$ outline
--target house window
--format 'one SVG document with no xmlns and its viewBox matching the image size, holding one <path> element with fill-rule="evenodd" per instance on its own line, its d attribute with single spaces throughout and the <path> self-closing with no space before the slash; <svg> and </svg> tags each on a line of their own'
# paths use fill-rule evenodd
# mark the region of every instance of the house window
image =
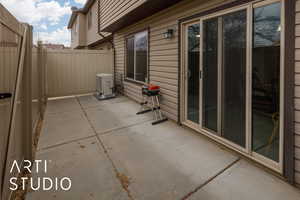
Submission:
<svg viewBox="0 0 300 200">
<path fill-rule="evenodd" d="M 147 80 L 148 58 L 148 33 L 149 32 L 145 31 L 133 35 L 127 38 L 126 41 L 126 78 L 129 79 L 141 82 L 146 82 Z"/>
<path fill-rule="evenodd" d="M 92 12 L 91 10 L 88 14 L 88 29 L 90 29 L 92 25 Z"/>
<path fill-rule="evenodd" d="M 78 29 L 77 24 L 77 22 L 75 22 L 74 25 L 74 35 L 78 34 L 77 33 L 77 27 Z"/>
</svg>

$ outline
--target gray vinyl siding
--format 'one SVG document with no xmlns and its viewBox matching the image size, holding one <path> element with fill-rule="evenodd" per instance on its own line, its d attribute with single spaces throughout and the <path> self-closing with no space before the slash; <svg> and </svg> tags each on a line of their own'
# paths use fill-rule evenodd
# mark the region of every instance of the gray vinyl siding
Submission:
<svg viewBox="0 0 300 200">
<path fill-rule="evenodd" d="M 150 41 L 149 62 L 150 82 L 161 86 L 162 94 L 162 109 L 168 117 L 174 120 L 178 120 L 178 108 L 179 104 L 178 99 L 178 60 L 179 56 L 178 51 L 178 20 L 185 17 L 198 13 L 229 2 L 228 0 L 215 0 L 211 1 L 207 0 L 199 1 L 186 0 L 139 22 L 123 29 L 114 34 L 114 41 L 116 49 L 116 73 L 124 75 L 125 59 L 125 37 L 129 34 L 147 28 L 150 30 Z M 300 185 L 300 0 L 296 0 L 296 19 L 295 34 L 296 32 L 295 69 L 295 173 L 295 179 L 297 184 Z M 140 86 L 134 83 L 129 82 L 125 82 L 125 94 L 136 101 L 140 101 L 141 97 L 140 92 Z M 163 33 L 169 28 L 175 29 L 175 36 L 172 40 L 163 39 Z"/>
<path fill-rule="evenodd" d="M 114 34 L 114 40 L 116 51 L 116 77 L 121 77 L 117 74 L 124 74 L 125 62 L 125 37 L 130 34 L 139 31 L 144 30 L 149 28 L 149 36 L 150 40 L 149 53 L 149 74 L 150 82 L 160 86 L 162 95 L 161 102 L 161 107 L 165 115 L 169 118 L 176 121 L 178 120 L 178 108 L 179 104 L 178 99 L 178 61 L 179 57 L 178 50 L 179 35 L 178 31 L 178 21 L 180 19 L 216 6 L 229 1 L 219 0 L 210 1 L 206 0 L 198 1 L 186 0 L 143 20 L 124 29 Z M 141 101 L 141 86 L 137 84 L 129 82 L 124 82 L 125 94 L 136 101 Z M 171 39 L 163 39 L 163 33 L 170 28 L 175 29 L 174 37 Z"/>
<path fill-rule="evenodd" d="M 296 36 L 295 41 L 296 42 L 295 47 L 296 47 L 295 54 L 295 179 L 297 184 L 300 185 L 300 0 L 296 0 L 296 20 L 295 32 Z"/>
</svg>

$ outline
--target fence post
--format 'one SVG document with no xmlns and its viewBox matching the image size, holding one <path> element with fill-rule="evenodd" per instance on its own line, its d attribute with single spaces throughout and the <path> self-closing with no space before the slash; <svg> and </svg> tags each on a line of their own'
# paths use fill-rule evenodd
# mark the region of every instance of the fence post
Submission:
<svg viewBox="0 0 300 200">
<path fill-rule="evenodd" d="M 42 68 L 43 74 L 42 72 L 43 76 L 43 86 L 42 91 L 43 89 L 43 95 L 44 105 L 46 104 L 48 96 L 48 88 L 47 71 L 47 53 L 48 53 L 46 49 L 42 48 Z"/>
<path fill-rule="evenodd" d="M 38 82 L 38 93 L 39 109 L 39 113 L 41 119 L 43 116 L 43 106 L 44 102 L 43 95 L 43 58 L 42 45 L 41 41 L 38 41 L 37 46 L 37 64 Z"/>
<path fill-rule="evenodd" d="M 26 24 L 24 25 L 28 27 L 28 33 L 26 38 L 26 50 L 24 62 L 23 81 L 22 80 L 23 84 L 24 106 L 23 119 L 24 129 L 24 156 L 26 160 L 32 160 L 33 156 L 32 148 L 33 146 L 33 133 L 32 112 L 32 60 L 32 26 Z"/>
</svg>

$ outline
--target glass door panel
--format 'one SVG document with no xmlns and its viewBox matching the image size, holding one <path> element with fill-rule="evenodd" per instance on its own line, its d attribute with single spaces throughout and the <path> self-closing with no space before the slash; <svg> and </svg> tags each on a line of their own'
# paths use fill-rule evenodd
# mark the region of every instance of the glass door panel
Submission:
<svg viewBox="0 0 300 200">
<path fill-rule="evenodd" d="M 202 126 L 207 129 L 211 130 L 217 133 L 218 131 L 218 71 L 218 18 L 213 18 L 203 22 L 203 90 L 202 95 L 203 93 L 202 108 Z"/>
<path fill-rule="evenodd" d="M 199 72 L 200 44 L 200 25 L 198 24 L 195 24 L 188 26 L 187 31 L 187 86 L 187 119 L 196 123 L 199 123 L 199 83 L 200 85 L 199 76 Z"/>
<path fill-rule="evenodd" d="M 273 160 L 279 162 L 279 144 L 280 136 L 279 138 L 280 104 L 280 58 L 281 18 L 280 20 L 281 12 L 281 3 L 275 3 L 270 5 L 255 8 L 253 12 L 253 36 L 252 59 L 252 147 L 253 151 Z"/>
<path fill-rule="evenodd" d="M 223 55 L 223 74 L 222 87 L 223 85 L 222 106 L 223 110 L 222 115 L 222 133 L 225 138 L 245 148 L 246 135 L 245 131 L 246 101 L 246 62 L 247 22 L 247 11 L 245 10 L 240 11 L 229 14 L 222 17 L 223 24 L 222 31 L 223 29 L 222 35 L 223 39 L 222 43 L 223 47 L 222 49 Z"/>
<path fill-rule="evenodd" d="M 135 35 L 135 59 L 135 80 L 143 82 L 146 82 L 147 73 L 148 59 L 148 32 L 146 31 L 144 32 L 142 32 Z"/>
<path fill-rule="evenodd" d="M 126 40 L 127 55 L 126 53 L 126 77 L 134 80 L 135 77 L 134 76 L 135 73 L 134 72 L 135 61 L 134 50 L 134 37 L 131 37 Z"/>
</svg>

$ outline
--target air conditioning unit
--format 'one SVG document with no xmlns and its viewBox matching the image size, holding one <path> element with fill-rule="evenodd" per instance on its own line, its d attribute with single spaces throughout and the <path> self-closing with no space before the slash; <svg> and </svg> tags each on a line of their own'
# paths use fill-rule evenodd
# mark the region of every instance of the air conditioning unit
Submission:
<svg viewBox="0 0 300 200">
<path fill-rule="evenodd" d="M 96 77 L 96 95 L 97 99 L 102 100 L 111 98 L 115 97 L 114 90 L 113 75 L 111 74 L 105 74 L 101 73 L 103 74 L 97 74 Z"/>
</svg>

